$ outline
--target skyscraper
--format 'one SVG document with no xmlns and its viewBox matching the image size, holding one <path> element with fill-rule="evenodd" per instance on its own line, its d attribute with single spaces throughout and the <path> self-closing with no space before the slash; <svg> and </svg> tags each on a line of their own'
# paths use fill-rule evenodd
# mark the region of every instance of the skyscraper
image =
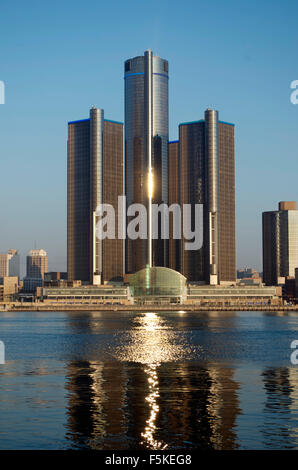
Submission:
<svg viewBox="0 0 298 470">
<path fill-rule="evenodd" d="M 296 202 L 288 201 L 283 201 L 279 203 L 279 210 L 273 211 L 263 212 L 262 216 L 263 236 L 263 281 L 268 285 L 273 285 L 278 283 L 280 277 L 295 276 L 295 270 L 298 266 L 298 211 L 296 207 Z"/>
<path fill-rule="evenodd" d="M 205 119 L 193 122 L 183 123 L 179 125 L 179 143 L 170 143 L 169 166 L 177 165 L 174 159 L 178 158 L 179 178 L 180 187 L 179 194 L 179 201 L 182 208 L 184 204 L 192 204 L 192 217 L 194 217 L 194 204 L 203 204 L 203 245 L 201 249 L 194 251 L 184 249 L 186 240 L 182 238 L 180 251 L 181 255 L 180 271 L 188 280 L 210 284 L 224 284 L 236 281 L 235 214 L 235 175 L 234 152 L 234 124 L 218 121 L 218 112 L 207 108 L 205 114 Z M 177 183 L 177 170 L 171 173 L 169 184 L 169 194 L 173 194 L 173 189 Z M 172 254 L 173 244 L 170 239 L 170 261 L 176 257 Z"/>
<path fill-rule="evenodd" d="M 147 207 L 147 239 L 127 240 L 126 245 L 126 272 L 135 272 L 147 266 L 168 266 L 168 241 L 159 239 L 152 242 L 152 203 L 168 203 L 168 61 L 153 55 L 152 51 L 148 50 L 143 55 L 125 61 L 125 124 L 126 188 L 127 204 L 140 203 Z"/>
<path fill-rule="evenodd" d="M 68 280 L 80 280 L 94 284 L 122 277 L 123 273 L 123 241 L 117 238 L 100 240 L 95 237 L 95 225 L 97 220 L 94 214 L 98 205 L 102 203 L 111 204 L 115 210 L 115 216 L 116 228 L 118 224 L 118 196 L 123 195 L 123 123 L 104 119 L 104 110 L 94 107 L 90 111 L 90 119 L 68 122 L 68 224 L 67 247 Z"/>
<path fill-rule="evenodd" d="M 180 203 L 180 177 L 179 154 L 179 141 L 173 141 L 169 142 L 168 149 L 168 189 L 169 187 L 168 202 L 169 206 Z M 179 271 L 181 270 L 181 239 L 173 239 L 173 228 L 174 220 L 173 215 L 170 211 L 169 218 L 169 268 Z"/>
<path fill-rule="evenodd" d="M 42 249 L 35 249 L 30 251 L 27 257 L 27 266 L 26 277 L 32 279 L 44 279 L 44 275 L 48 270 L 48 260 L 46 251 Z"/>
<path fill-rule="evenodd" d="M 0 254 L 0 277 L 8 277 L 6 276 L 20 277 L 20 257 L 17 250 L 13 249 L 9 249 L 7 254 Z"/>
</svg>

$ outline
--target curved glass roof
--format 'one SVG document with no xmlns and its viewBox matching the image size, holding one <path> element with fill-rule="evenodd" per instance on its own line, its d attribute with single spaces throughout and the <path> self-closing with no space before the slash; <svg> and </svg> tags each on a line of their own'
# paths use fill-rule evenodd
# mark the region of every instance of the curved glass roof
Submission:
<svg viewBox="0 0 298 470">
<path fill-rule="evenodd" d="M 186 278 L 178 272 L 166 267 L 149 267 L 149 266 L 141 270 L 130 276 L 129 283 L 132 293 L 135 297 L 146 296 L 182 296 L 186 287 Z"/>
</svg>

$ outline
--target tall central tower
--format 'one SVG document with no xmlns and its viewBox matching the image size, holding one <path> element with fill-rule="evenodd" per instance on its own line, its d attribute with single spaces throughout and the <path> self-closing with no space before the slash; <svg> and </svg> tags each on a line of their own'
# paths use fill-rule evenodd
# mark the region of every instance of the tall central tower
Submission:
<svg viewBox="0 0 298 470">
<path fill-rule="evenodd" d="M 143 55 L 125 61 L 125 144 L 126 166 L 125 177 L 127 201 L 128 206 L 135 203 L 143 204 L 147 209 L 147 239 L 130 240 L 127 236 L 126 249 L 126 272 L 135 272 L 147 266 L 168 266 L 168 241 L 159 239 L 152 240 L 152 204 L 168 203 L 168 61 L 153 55 L 152 51 L 148 50 Z"/>
</svg>

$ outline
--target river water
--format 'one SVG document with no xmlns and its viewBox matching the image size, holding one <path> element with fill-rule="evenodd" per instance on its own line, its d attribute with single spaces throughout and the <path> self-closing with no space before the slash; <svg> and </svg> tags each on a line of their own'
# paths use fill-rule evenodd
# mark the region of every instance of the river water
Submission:
<svg viewBox="0 0 298 470">
<path fill-rule="evenodd" d="M 5 364 L 0 365 L 0 449 L 177 449 L 298 449 L 298 366 L 291 363 L 291 342 L 298 339 L 298 313 L 226 312 L 212 312 L 192 313 L 182 311 L 169 313 L 31 312 L 5 312 L 0 314 L 0 339 L 5 343 Z"/>
</svg>

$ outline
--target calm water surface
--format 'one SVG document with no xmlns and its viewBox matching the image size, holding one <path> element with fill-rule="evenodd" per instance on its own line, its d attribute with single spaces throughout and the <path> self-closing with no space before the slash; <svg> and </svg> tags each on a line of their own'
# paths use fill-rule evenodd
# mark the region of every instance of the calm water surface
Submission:
<svg viewBox="0 0 298 470">
<path fill-rule="evenodd" d="M 0 312 L 0 340 L 4 341 L 6 349 L 6 363 L 0 366 L 0 449 L 176 449 L 189 448 L 222 449 L 298 449 L 298 366 L 290 365 L 291 341 L 298 338 L 298 313 L 229 312 L 176 313 L 59 313 L 18 313 Z"/>
</svg>

